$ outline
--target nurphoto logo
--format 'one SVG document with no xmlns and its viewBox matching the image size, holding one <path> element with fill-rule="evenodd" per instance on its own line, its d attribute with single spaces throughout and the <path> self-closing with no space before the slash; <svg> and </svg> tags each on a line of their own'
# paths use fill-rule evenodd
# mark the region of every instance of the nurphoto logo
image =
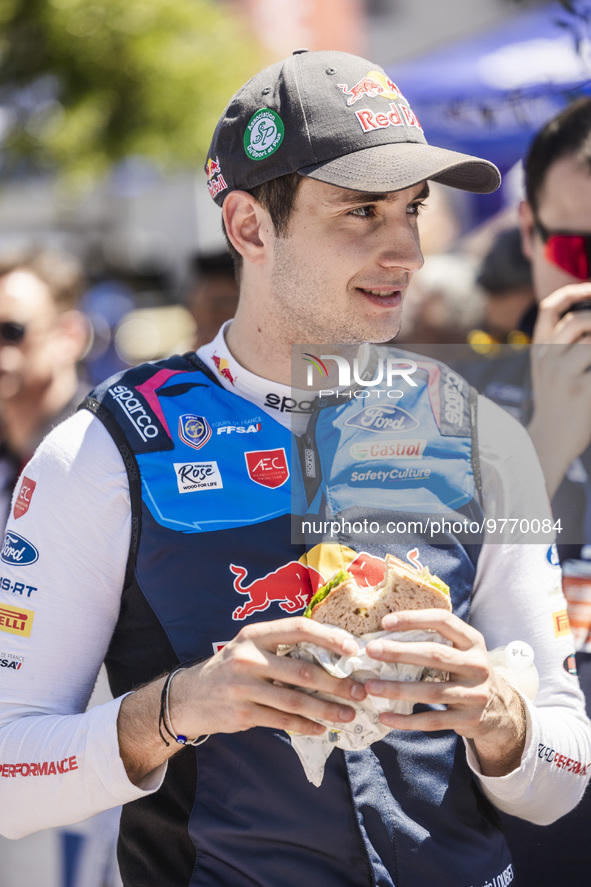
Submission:
<svg viewBox="0 0 591 887">
<path fill-rule="evenodd" d="M 392 388 L 395 379 L 398 383 L 402 380 L 412 387 L 417 387 L 417 383 L 412 377 L 418 368 L 416 362 L 410 359 L 391 356 L 378 358 L 373 377 L 368 379 L 367 369 L 360 367 L 359 357 L 355 357 L 352 361 L 342 355 L 332 354 L 322 354 L 318 356 L 305 352 L 301 358 L 308 363 L 306 381 L 307 387 L 316 387 L 315 373 L 322 378 L 327 378 L 330 371 L 325 361 L 335 361 L 338 372 L 337 389 L 323 389 L 318 392 L 319 398 L 332 396 L 363 398 L 374 392 L 378 397 L 382 393 L 393 399 L 402 398 L 404 391 Z M 351 389 L 352 385 L 357 386 L 357 390 Z M 364 389 L 374 389 L 369 391 Z"/>
</svg>

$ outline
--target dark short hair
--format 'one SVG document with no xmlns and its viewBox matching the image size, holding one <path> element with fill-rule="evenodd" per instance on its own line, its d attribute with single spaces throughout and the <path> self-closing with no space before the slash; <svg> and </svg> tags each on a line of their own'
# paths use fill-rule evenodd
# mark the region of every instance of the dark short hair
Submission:
<svg viewBox="0 0 591 887">
<path fill-rule="evenodd" d="M 521 245 L 521 231 L 515 227 L 500 232 L 496 237 L 489 251 L 482 261 L 476 279 L 476 283 L 493 296 L 501 296 L 512 290 L 528 287 L 532 286 L 532 276 L 531 263 L 523 253 Z"/>
<path fill-rule="evenodd" d="M 525 161 L 525 186 L 527 199 L 534 213 L 538 212 L 540 195 L 548 171 L 553 164 L 560 159 L 572 156 L 591 172 L 591 97 L 583 97 L 571 103 L 543 127 L 534 138 Z"/>
<path fill-rule="evenodd" d="M 272 179 L 253 188 L 249 192 L 269 214 L 276 234 L 281 238 L 286 235 L 293 210 L 297 193 L 303 177 L 296 172 Z M 223 221 L 222 227 L 229 249 L 234 261 L 237 276 L 242 268 L 242 257 L 234 248 L 227 235 Z"/>
<path fill-rule="evenodd" d="M 17 271 L 28 271 L 40 279 L 48 288 L 58 311 L 65 311 L 76 308 L 82 295 L 85 284 L 85 279 L 81 264 L 71 255 L 54 249 L 42 247 L 31 248 L 11 251 L 0 256 L 0 278 Z"/>
</svg>

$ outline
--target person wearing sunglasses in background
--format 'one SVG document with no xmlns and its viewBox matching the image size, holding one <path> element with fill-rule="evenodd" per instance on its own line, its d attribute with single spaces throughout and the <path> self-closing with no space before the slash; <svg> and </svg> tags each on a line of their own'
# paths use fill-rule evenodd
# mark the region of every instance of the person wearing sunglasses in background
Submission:
<svg viewBox="0 0 591 887">
<path fill-rule="evenodd" d="M 77 366 L 88 341 L 88 326 L 83 314 L 75 308 L 83 288 L 83 274 L 78 262 L 71 256 L 50 249 L 34 249 L 0 256 L 0 521 L 3 527 L 8 516 L 13 489 L 20 472 L 47 432 L 74 411 L 89 389 L 78 377 Z"/>
<path fill-rule="evenodd" d="M 589 713 L 591 709 L 591 370 L 591 221 L 591 98 L 583 98 L 569 105 L 536 134 L 524 164 L 526 197 L 519 209 L 523 253 L 530 260 L 536 304 L 526 311 L 519 329 L 532 340 L 532 348 L 496 362 L 484 361 L 479 368 L 488 378 L 471 379 L 482 392 L 518 417 L 528 428 L 543 467 L 554 516 L 563 524 L 557 545 L 563 569 L 563 585 L 577 647 L 576 654 L 564 661 L 564 668 L 574 674 L 576 666 Z M 579 805 L 563 819 L 543 828 L 503 814 L 504 827 L 514 861 L 516 883 L 525 887 L 555 887 L 566 882 L 571 887 L 588 886 L 591 869 L 591 846 L 587 837 L 591 818 L 591 795 L 588 791 Z M 555 750 L 540 748 L 539 755 L 560 766 Z"/>
</svg>

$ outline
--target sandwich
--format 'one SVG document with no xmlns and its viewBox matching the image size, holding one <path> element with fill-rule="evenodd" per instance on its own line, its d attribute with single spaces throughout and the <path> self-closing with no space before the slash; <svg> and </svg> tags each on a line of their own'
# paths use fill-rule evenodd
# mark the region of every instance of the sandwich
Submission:
<svg viewBox="0 0 591 887">
<path fill-rule="evenodd" d="M 380 631 L 382 618 L 390 612 L 430 608 L 452 609 L 449 587 L 439 577 L 432 575 L 427 567 L 417 570 L 391 554 L 387 554 L 384 578 L 377 586 L 360 587 L 350 574 L 342 570 L 318 590 L 309 603 L 304 615 L 320 622 L 338 626 L 359 637 L 365 634 Z"/>
</svg>

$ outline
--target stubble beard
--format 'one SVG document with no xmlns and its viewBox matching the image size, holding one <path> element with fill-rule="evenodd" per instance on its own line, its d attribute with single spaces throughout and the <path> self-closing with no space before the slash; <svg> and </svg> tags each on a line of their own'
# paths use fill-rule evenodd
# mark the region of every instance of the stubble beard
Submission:
<svg viewBox="0 0 591 887">
<path fill-rule="evenodd" d="M 277 238 L 275 245 L 275 258 L 271 281 L 274 303 L 278 313 L 277 322 L 280 328 L 285 328 L 290 336 L 291 344 L 360 344 L 368 342 L 381 343 L 389 341 L 399 334 L 401 323 L 400 310 L 395 318 L 388 317 L 383 323 L 384 333 L 380 332 L 376 321 L 363 320 L 351 311 L 346 315 L 347 303 L 343 293 L 342 303 L 332 306 L 325 295 L 331 292 L 331 280 L 322 266 L 307 270 L 305 276 L 301 273 L 302 259 L 294 253 L 287 238 Z"/>
</svg>

